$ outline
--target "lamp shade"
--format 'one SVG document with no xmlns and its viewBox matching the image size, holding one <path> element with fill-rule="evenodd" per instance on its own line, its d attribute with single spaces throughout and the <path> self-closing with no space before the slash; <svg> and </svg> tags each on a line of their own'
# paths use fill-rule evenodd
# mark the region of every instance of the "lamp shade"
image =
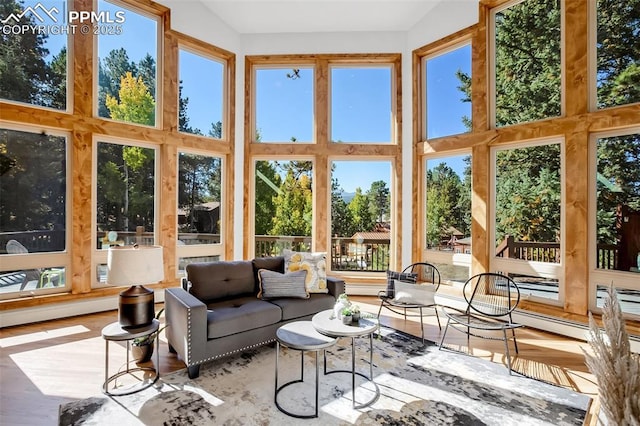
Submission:
<svg viewBox="0 0 640 426">
<path fill-rule="evenodd" d="M 154 290 L 146 289 L 143 284 L 158 282 L 164 280 L 163 255 L 163 248 L 159 246 L 136 246 L 110 247 L 108 252 L 107 271 L 107 283 L 114 285 L 131 285 L 130 288 L 120 293 L 119 300 L 119 324 L 126 329 L 134 329 L 148 326 L 153 323 L 154 313 Z"/>
<path fill-rule="evenodd" d="M 159 246 L 119 246 L 115 247 L 110 247 L 108 251 L 107 270 L 107 283 L 113 285 L 141 285 L 159 282 L 164 280 L 163 253 L 163 247 Z"/>
</svg>

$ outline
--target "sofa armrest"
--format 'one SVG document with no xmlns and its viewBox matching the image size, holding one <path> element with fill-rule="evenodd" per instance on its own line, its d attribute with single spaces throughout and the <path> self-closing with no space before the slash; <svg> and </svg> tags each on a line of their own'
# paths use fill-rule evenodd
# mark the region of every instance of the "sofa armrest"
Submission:
<svg viewBox="0 0 640 426">
<path fill-rule="evenodd" d="M 339 278 L 331 277 L 327 276 L 327 286 L 329 293 L 337 299 L 339 296 L 345 292 L 345 281 Z"/>
<path fill-rule="evenodd" d="M 207 340 L 207 307 L 204 303 L 182 288 L 166 288 L 165 293 L 165 315 L 168 326 L 165 332 L 169 343 L 176 351 L 188 366 L 194 365 L 205 359 L 205 347 Z"/>
</svg>

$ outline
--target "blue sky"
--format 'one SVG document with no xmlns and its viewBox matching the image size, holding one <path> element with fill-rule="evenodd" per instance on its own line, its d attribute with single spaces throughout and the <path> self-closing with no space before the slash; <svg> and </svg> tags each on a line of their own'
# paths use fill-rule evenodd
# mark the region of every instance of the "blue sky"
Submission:
<svg viewBox="0 0 640 426">
<path fill-rule="evenodd" d="M 342 67 L 331 68 L 331 116 L 330 133 L 332 140 L 345 142 L 384 143 L 391 140 L 391 71 L 389 67 L 375 66 L 354 68 Z M 264 141 L 289 141 L 293 136 L 300 142 L 312 142 L 314 129 L 313 92 L 313 68 L 300 68 L 299 78 L 294 79 L 286 77 L 291 69 L 260 69 L 257 78 L 257 126 Z M 461 103 L 462 94 L 457 88 L 459 82 L 454 72 L 459 69 L 470 74 L 471 62 L 470 44 L 427 60 L 427 126 L 429 138 L 466 132 L 460 117 L 471 115 L 470 103 Z M 207 133 L 212 123 L 222 119 L 222 64 L 181 48 L 179 71 L 183 86 L 183 96 L 189 98 L 188 112 L 191 126 Z M 124 47 L 131 61 L 138 62 L 149 52 L 156 60 L 157 45 L 155 37 L 149 36 L 157 31 L 156 21 L 148 17 L 125 10 L 126 18 L 120 35 L 101 35 L 98 40 L 99 57 L 103 58 L 113 49 Z M 366 191 L 374 180 L 383 180 L 390 183 L 391 170 L 389 161 L 338 161 L 334 173 L 345 192 L 354 192 L 357 186 Z M 427 167 L 431 168 L 444 161 L 461 175 L 464 167 L 461 156 L 429 160 Z M 66 41 L 65 36 L 50 36 L 46 41 L 51 55 L 57 54 Z M 98 0 L 100 9 L 114 13 L 122 8 L 102 0 Z M 55 6 L 62 9 L 62 0 L 41 2 L 48 7 Z M 29 0 L 24 5 L 36 5 L 37 1 Z"/>
</svg>

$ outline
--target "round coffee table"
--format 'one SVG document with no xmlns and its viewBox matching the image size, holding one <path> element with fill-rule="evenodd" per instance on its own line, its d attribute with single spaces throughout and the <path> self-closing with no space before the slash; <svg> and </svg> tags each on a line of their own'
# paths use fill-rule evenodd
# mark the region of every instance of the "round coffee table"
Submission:
<svg viewBox="0 0 640 426">
<path fill-rule="evenodd" d="M 277 408 L 282 412 L 290 416 L 298 418 L 314 418 L 318 417 L 318 399 L 319 377 L 318 352 L 328 347 L 333 346 L 337 339 L 318 333 L 310 321 L 296 321 L 284 325 L 279 328 L 276 333 L 276 351 L 275 374 L 275 390 L 274 401 Z M 281 390 L 292 384 L 304 382 L 304 351 L 312 351 L 316 352 L 315 361 L 315 368 L 316 372 L 315 383 L 315 410 L 314 414 L 300 414 L 294 413 L 283 408 L 278 402 L 278 395 Z M 280 345 L 284 346 L 290 349 L 301 351 L 300 379 L 291 381 L 278 386 L 278 373 Z M 326 357 L 325 359 L 325 371 L 326 369 Z"/>
<path fill-rule="evenodd" d="M 372 404 L 379 398 L 380 392 L 378 385 L 373 380 L 373 334 L 378 328 L 378 320 L 373 318 L 362 318 L 347 325 L 343 323 L 341 319 L 335 318 L 333 310 L 326 310 L 318 313 L 312 317 L 312 324 L 317 331 L 325 335 L 333 337 L 351 337 L 351 370 L 338 370 L 326 371 L 326 359 L 325 362 L 325 374 L 350 372 L 352 376 L 352 392 L 353 396 L 352 403 L 354 409 L 364 408 Z M 355 338 L 369 335 L 370 348 L 369 353 L 369 376 L 356 371 L 355 359 L 356 360 Z M 375 396 L 370 400 L 361 404 L 356 404 L 355 383 L 355 375 L 362 377 L 373 384 L 375 388 Z"/>
</svg>

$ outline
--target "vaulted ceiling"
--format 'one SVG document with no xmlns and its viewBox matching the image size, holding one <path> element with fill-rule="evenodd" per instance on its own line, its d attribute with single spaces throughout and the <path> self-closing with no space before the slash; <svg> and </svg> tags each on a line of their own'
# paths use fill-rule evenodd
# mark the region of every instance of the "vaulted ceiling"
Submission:
<svg viewBox="0 0 640 426">
<path fill-rule="evenodd" d="M 199 0 L 237 32 L 242 34 L 319 32 L 407 31 L 417 24 L 434 6 L 443 1 L 472 1 L 476 4 L 476 0 L 287 0 L 283 1 L 269 0 Z"/>
</svg>

